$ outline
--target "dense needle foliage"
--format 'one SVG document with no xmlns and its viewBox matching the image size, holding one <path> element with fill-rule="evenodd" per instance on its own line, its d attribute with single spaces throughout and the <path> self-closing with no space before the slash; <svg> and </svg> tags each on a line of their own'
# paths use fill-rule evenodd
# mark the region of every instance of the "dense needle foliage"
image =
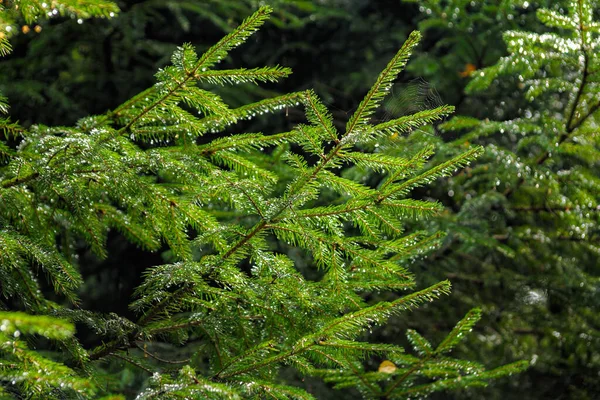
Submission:
<svg viewBox="0 0 600 400">
<path fill-rule="evenodd" d="M 429 270 L 432 262 L 438 268 L 425 280 L 448 278 L 453 281 L 457 296 L 440 306 L 456 317 L 464 308 L 477 304 L 484 308 L 485 322 L 481 337 L 468 346 L 480 357 L 501 362 L 504 358 L 527 357 L 533 365 L 518 384 L 497 393 L 494 398 L 506 398 L 509 392 L 513 398 L 557 398 L 592 399 L 600 392 L 597 373 L 599 367 L 598 270 L 598 111 L 600 107 L 598 47 L 599 43 L 598 2 L 582 1 L 554 2 L 532 11 L 525 5 L 516 5 L 517 12 L 536 17 L 539 22 L 505 31 L 503 35 L 508 54 L 490 66 L 478 64 L 472 69 L 458 116 L 440 126 L 441 133 L 449 142 L 438 155 L 446 158 L 475 143 L 487 149 L 475 166 L 448 180 L 430 195 L 440 197 L 452 212 L 436 220 L 431 229 L 451 232 L 444 244 L 421 268 Z M 441 23 L 440 9 L 432 6 L 431 26 Z M 454 27 L 446 28 L 450 36 Z"/>
<path fill-rule="evenodd" d="M 435 348 L 415 330 L 406 333 L 416 353 L 407 355 L 400 346 L 365 342 L 365 333 L 393 316 L 449 293 L 450 283 L 445 280 L 415 291 L 415 279 L 407 267 L 409 261 L 427 251 L 438 241 L 441 233 L 406 232 L 406 223 L 437 214 L 442 208 L 437 202 L 407 198 L 411 191 L 468 165 L 483 150 L 479 147 L 466 148 L 452 158 L 430 167 L 423 167 L 434 151 L 430 145 L 412 148 L 408 157 L 388 155 L 386 150 L 398 146 L 397 138 L 450 115 L 453 107 L 443 105 L 379 123 L 370 121 L 419 41 L 420 33 L 414 31 L 386 66 L 340 133 L 326 107 L 312 90 L 288 93 L 231 109 L 209 86 L 275 82 L 291 73 L 287 67 L 217 69 L 227 53 L 245 42 L 267 19 L 272 9 L 264 6 L 204 53 L 198 55 L 190 44 L 176 50 L 168 66 L 157 71 L 156 84 L 107 113 L 80 119 L 74 127 L 35 125 L 24 127 L 3 117 L 0 147 L 0 269 L 4 312 L 0 313 L 0 389 L 3 397 L 62 398 L 88 398 L 122 392 L 112 359 L 135 366 L 144 377 L 135 389 L 136 398 L 313 398 L 305 389 L 286 383 L 279 375 L 284 366 L 307 376 L 320 376 L 340 389 L 356 387 L 365 398 L 409 398 L 442 390 L 485 385 L 488 380 L 524 370 L 527 361 L 487 370 L 477 363 L 449 357 L 448 353 L 461 341 L 480 317 L 480 310 L 472 309 Z M 84 280 L 80 273 L 79 249 L 86 246 L 99 258 L 106 258 L 106 240 L 112 230 L 146 251 L 163 251 L 167 262 L 147 269 L 130 305 L 138 319 L 80 308 L 78 297 Z M 307 120 L 287 132 L 218 134 L 247 118 L 301 107 Z M 386 176 L 378 187 L 350 179 L 339 171 L 348 166 Z M 313 280 L 302 275 L 284 249 L 303 252 L 316 274 Z M 73 324 L 96 333 L 99 345 L 90 348 L 77 339 Z M 390 301 L 369 303 L 368 294 L 383 291 L 398 292 L 412 290 Z M 53 2 L 58 12 L 73 13 L 78 1 Z M 55 351 L 35 351 L 41 337 L 52 341 Z M 105 2 L 90 1 L 89 13 L 103 15 Z M 2 6 L 33 10 L 38 2 L 14 2 Z M 370 370 L 363 365 L 371 356 L 383 361 L 378 369 Z"/>
</svg>

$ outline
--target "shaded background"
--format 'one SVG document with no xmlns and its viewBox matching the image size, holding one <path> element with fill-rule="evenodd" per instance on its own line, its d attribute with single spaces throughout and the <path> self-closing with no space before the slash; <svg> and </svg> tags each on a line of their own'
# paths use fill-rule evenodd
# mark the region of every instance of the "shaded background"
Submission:
<svg viewBox="0 0 600 400">
<path fill-rule="evenodd" d="M 422 2 L 347 0 L 279 1 L 268 2 L 277 10 L 269 23 L 224 62 L 222 67 L 237 66 L 249 67 L 279 64 L 293 68 L 294 74 L 282 83 L 257 87 L 215 89 L 232 107 L 279 93 L 312 88 L 322 97 L 341 126 L 395 52 L 413 29 L 420 29 L 425 37 L 378 119 L 387 119 L 443 103 L 455 105 L 458 114 L 502 120 L 518 117 L 527 105 L 517 79 L 508 77 L 480 95 L 466 95 L 464 89 L 472 72 L 495 63 L 505 52 L 501 33 L 510 29 L 540 30 L 534 11 L 541 6 L 561 7 L 557 1 L 442 1 Z M 452 234 L 458 224 L 496 226 L 515 223 L 500 211 L 491 212 L 487 209 L 464 208 L 465 200 L 456 195 L 452 178 L 415 192 L 414 197 L 440 199 L 447 207 L 449 212 L 425 227 L 451 231 L 443 246 L 425 259 L 416 261 L 413 269 L 422 287 L 448 277 L 454 283 L 453 295 L 405 316 L 374 332 L 373 340 L 406 344 L 403 332 L 410 327 L 436 342 L 473 306 L 482 305 L 486 314 L 469 341 L 457 350 L 465 357 L 490 367 L 521 359 L 531 360 L 533 366 L 524 374 L 490 384 L 489 388 L 437 395 L 433 398 L 517 399 L 591 399 L 600 397 L 600 350 L 589 345 L 578 326 L 577 312 L 592 301 L 576 292 L 553 298 L 552 290 L 538 293 L 533 289 L 549 276 L 537 275 L 517 259 L 506 257 L 493 246 L 462 241 Z M 142 0 L 118 2 L 122 12 L 117 18 L 80 21 L 59 18 L 41 22 L 42 32 L 19 35 L 13 41 L 14 52 L 0 61 L 0 91 L 10 99 L 12 118 L 25 124 L 71 125 L 84 116 L 106 112 L 153 84 L 156 70 L 167 64 L 175 47 L 189 41 L 201 52 L 213 44 L 259 5 L 251 0 L 192 0 L 170 1 Z M 140 251 L 115 234 L 108 239 L 108 259 L 100 261 L 81 248 L 80 268 L 87 282 L 81 294 L 83 308 L 132 317 L 127 306 L 145 268 L 162 263 L 167 254 Z M 303 118 L 299 111 L 290 110 L 289 116 L 270 117 L 266 126 L 261 119 L 236 129 L 271 132 L 286 129 Z M 416 136 L 415 140 L 435 142 L 441 158 L 447 153 L 443 144 L 457 137 L 432 130 L 429 135 Z M 291 376 L 321 398 L 340 396 L 321 383 Z M 142 378 L 123 368 L 122 386 L 136 388 Z M 97 338 L 81 328 L 77 334 L 85 344 L 96 344 Z M 489 187 L 485 182 L 475 187 L 473 195 L 484 194 Z M 596 259 L 580 257 L 576 261 L 595 266 Z M 568 242 L 563 250 L 565 257 L 573 255 Z M 296 254 L 298 268 L 307 264 Z M 559 279 L 562 271 L 549 268 Z M 489 143 L 505 140 L 493 136 Z"/>
</svg>

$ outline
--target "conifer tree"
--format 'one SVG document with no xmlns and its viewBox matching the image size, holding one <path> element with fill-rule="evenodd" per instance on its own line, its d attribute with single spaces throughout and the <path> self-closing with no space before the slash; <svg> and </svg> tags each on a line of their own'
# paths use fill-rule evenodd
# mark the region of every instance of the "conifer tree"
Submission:
<svg viewBox="0 0 600 400">
<path fill-rule="evenodd" d="M 598 250 L 598 131 L 600 100 L 598 68 L 599 28 L 596 2 L 588 0 L 569 1 L 565 8 L 553 1 L 552 7 L 537 9 L 536 16 L 544 27 L 538 33 L 514 29 L 503 34 L 509 54 L 490 67 L 474 71 L 465 93 L 473 99 L 490 102 L 485 93 L 503 88 L 508 92 L 503 101 L 488 109 L 463 110 L 473 116 L 458 116 L 440 126 L 446 138 L 456 138 L 438 154 L 448 156 L 476 143 L 485 146 L 486 151 L 475 166 L 450 179 L 436 192 L 453 211 L 436 220 L 432 228 L 452 232 L 440 250 L 427 260 L 426 269 L 433 261 L 440 269 L 428 278 L 448 277 L 455 283 L 455 303 L 448 303 L 448 315 L 456 317 L 455 311 L 479 303 L 489 317 L 482 332 L 483 346 L 470 346 L 483 359 L 501 362 L 506 357 L 527 357 L 534 365 L 514 388 L 513 398 L 594 398 L 600 390 L 596 373 L 598 369 L 598 269 L 596 265 Z M 521 100 L 512 100 L 512 89 L 519 91 Z"/>
<path fill-rule="evenodd" d="M 232 109 L 207 86 L 275 82 L 292 72 L 284 67 L 217 69 L 218 63 L 232 50 L 244 43 L 267 19 L 272 9 L 264 6 L 201 55 L 186 43 L 173 54 L 171 64 L 156 73 L 156 84 L 106 114 L 82 118 L 74 127 L 34 125 L 28 129 L 6 118 L 1 121 L 0 210 L 0 273 L 4 312 L 0 314 L 0 386 L 6 396 L 44 398 L 90 398 L 119 392 L 114 368 L 126 363 L 145 375 L 136 398 L 313 398 L 305 389 L 287 384 L 278 377 L 283 366 L 292 367 L 305 376 L 322 376 L 338 388 L 357 387 L 365 397 L 404 398 L 453 388 L 484 385 L 488 380 L 523 370 L 528 363 L 519 362 L 487 371 L 480 365 L 446 355 L 465 337 L 481 314 L 477 308 L 468 313 L 436 348 L 414 330 L 406 333 L 417 354 L 408 356 L 399 346 L 365 342 L 365 331 L 450 291 L 448 280 L 417 290 L 408 261 L 429 249 L 441 235 L 404 231 L 408 222 L 436 214 L 442 207 L 436 202 L 408 198 L 410 191 L 466 166 L 483 150 L 475 146 L 432 168 L 422 168 L 434 149 L 416 147 L 409 158 L 395 157 L 378 150 L 395 146 L 394 138 L 448 116 L 453 107 L 441 106 L 381 123 L 370 121 L 419 40 L 419 32 L 413 32 L 373 85 L 341 133 L 335 128 L 330 114 L 313 90 L 291 93 Z M 147 270 L 130 306 L 140 318 L 134 320 L 79 307 L 81 281 L 77 249 L 85 245 L 99 258 L 106 257 L 106 238 L 110 231 L 115 231 L 147 251 L 164 251 L 168 262 Z M 211 139 L 211 135 L 233 128 L 236 122 L 293 107 L 303 107 L 307 122 L 282 133 L 239 133 Z M 281 248 L 285 244 L 309 255 L 319 277 L 307 280 Z M 387 176 L 377 188 L 348 178 L 338 171 L 347 164 Z M 23 334 L 49 338 L 62 352 L 37 352 Z M 87 347 L 74 336 L 73 324 L 93 331 L 100 338 L 96 347 Z M 389 302 L 369 303 L 364 295 L 378 291 L 396 292 L 414 290 Z M 362 363 L 372 355 L 384 361 L 377 371 L 367 371 Z M 332 192 L 339 199 L 333 204 L 319 205 Z"/>
</svg>

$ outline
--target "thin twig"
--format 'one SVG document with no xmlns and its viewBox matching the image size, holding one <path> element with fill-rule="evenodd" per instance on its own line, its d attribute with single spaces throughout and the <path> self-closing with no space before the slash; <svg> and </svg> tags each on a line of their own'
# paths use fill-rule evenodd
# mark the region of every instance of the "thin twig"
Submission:
<svg viewBox="0 0 600 400">
<path fill-rule="evenodd" d="M 132 359 L 129 358 L 116 353 L 110 353 L 107 355 L 117 358 L 121 359 L 143 370 L 152 375 L 154 372 L 145 367 L 141 364 Z"/>
<path fill-rule="evenodd" d="M 145 349 L 147 348 L 136 343 L 136 347 L 141 350 L 146 355 L 160 362 L 170 364 L 183 364 L 187 363 L 191 360 L 190 359 L 180 360 L 168 360 L 161 358 L 150 352 Z"/>
</svg>

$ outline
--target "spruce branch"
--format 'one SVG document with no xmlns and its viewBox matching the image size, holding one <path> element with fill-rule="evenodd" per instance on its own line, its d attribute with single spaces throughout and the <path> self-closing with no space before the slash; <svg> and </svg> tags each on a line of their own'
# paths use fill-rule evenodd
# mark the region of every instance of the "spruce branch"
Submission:
<svg viewBox="0 0 600 400">
<path fill-rule="evenodd" d="M 272 10 L 270 7 L 264 6 L 244 21 L 233 31 L 204 53 L 195 63 L 191 68 L 184 71 L 184 78 L 178 81 L 164 93 L 151 103 L 143 108 L 140 112 L 129 120 L 126 125 L 119 129 L 118 134 L 122 134 L 127 131 L 139 120 L 156 108 L 163 104 L 191 82 L 196 81 L 200 70 L 200 77 L 203 69 L 207 69 L 226 56 L 229 51 L 241 44 L 261 26 L 268 17 Z M 156 90 L 149 89 L 133 99 L 118 107 L 112 114 L 117 115 L 124 110 L 129 108 Z M 290 70 L 284 69 L 276 69 L 274 73 L 282 77 L 288 74 Z M 255 75 L 261 73 L 254 71 Z"/>
<path fill-rule="evenodd" d="M 0 118 L 0 131 L 6 140 L 13 138 L 14 139 L 27 135 L 27 130 L 16 122 L 11 122 L 10 118 Z M 0 96 L 0 114 L 4 108 L 6 113 L 8 110 L 8 104 L 3 101 L 6 99 Z"/>
<path fill-rule="evenodd" d="M 394 382 L 384 389 L 382 397 L 385 400 L 394 398 L 393 392 L 399 387 L 410 377 L 418 370 L 424 366 L 426 362 L 430 360 L 434 355 L 434 353 L 430 353 L 421 359 L 410 368 L 402 375 L 393 381 Z"/>
<path fill-rule="evenodd" d="M 12 179 L 6 180 L 2 182 L 2 188 L 6 189 L 15 186 L 27 183 L 36 179 L 40 176 L 40 172 L 33 172 L 33 173 L 20 177 L 16 177 Z"/>
<path fill-rule="evenodd" d="M 294 201 L 297 196 L 297 192 L 301 191 L 304 186 L 312 182 L 323 168 L 334 158 L 342 147 L 342 143 L 340 140 L 313 170 L 309 176 L 294 185 L 293 188 L 297 188 L 297 191 L 287 192 L 286 197 L 290 200 L 274 212 L 269 218 L 272 220 L 277 217 L 289 207 L 293 206 Z M 222 257 L 223 261 L 227 259 L 241 248 L 257 234 L 263 230 L 269 221 L 264 219 L 256 225 L 241 239 L 230 248 Z M 325 121 L 329 120 L 320 107 L 315 107 L 319 103 L 310 92 L 306 92 L 304 98 L 309 107 L 313 107 L 314 115 L 321 121 Z"/>
<path fill-rule="evenodd" d="M 585 114 L 577 118 L 577 112 L 580 107 L 581 98 L 585 90 L 590 76 L 589 65 L 590 61 L 589 48 L 587 41 L 587 31 L 584 25 L 584 13 L 583 0 L 577 0 L 578 23 L 575 28 L 579 34 L 580 41 L 579 46 L 583 60 L 583 64 L 581 68 L 581 76 L 571 108 L 566 116 L 565 129 L 559 136 L 556 142 L 557 147 L 568 140 L 577 129 L 591 116 L 600 109 L 600 100 L 590 107 Z M 521 177 L 517 182 L 515 186 L 507 188 L 503 194 L 507 197 L 511 197 L 516 188 L 522 186 L 525 182 L 525 178 Z M 547 150 L 535 160 L 535 165 L 543 165 L 550 157 L 550 151 Z M 542 13 L 543 18 L 545 19 L 546 14 Z"/>
<path fill-rule="evenodd" d="M 512 374 L 521 372 L 528 368 L 529 364 L 527 361 L 521 361 L 491 370 L 471 375 L 462 375 L 455 378 L 444 379 L 429 383 L 420 385 L 416 385 L 393 393 L 389 391 L 385 393 L 386 398 L 406 398 L 410 396 L 416 396 L 429 394 L 436 391 L 460 388 L 475 384 L 481 384 L 490 379 L 495 379 Z"/>
<path fill-rule="evenodd" d="M 409 329 L 406 334 L 408 339 L 415 350 L 422 356 L 428 356 L 432 355 L 433 351 L 432 345 L 428 340 L 423 337 L 415 330 Z"/>
<path fill-rule="evenodd" d="M 378 124 L 373 127 L 373 131 L 379 133 L 381 132 L 391 134 L 406 133 L 423 126 L 432 124 L 432 123 L 440 120 L 453 113 L 455 108 L 449 105 L 444 105 L 432 109 L 428 109 L 421 111 L 382 123 Z"/>
<path fill-rule="evenodd" d="M 414 47 L 419 43 L 421 36 L 418 31 L 413 31 L 400 49 L 384 69 L 359 106 L 346 125 L 346 135 L 352 135 L 359 126 L 368 124 L 370 116 L 373 114 L 378 105 L 388 93 L 392 86 L 395 79 L 405 66 Z"/>
<path fill-rule="evenodd" d="M 370 121 L 418 42 L 419 34 L 414 31 L 371 88 L 347 124 L 345 133 L 338 132 L 331 112 L 312 90 L 290 93 L 232 109 L 216 94 L 196 86 L 199 81 L 214 84 L 273 82 L 290 74 L 290 69 L 280 67 L 220 70 L 210 69 L 257 30 L 271 11 L 265 6 L 200 57 L 187 43 L 173 54 L 171 65 L 157 72 L 157 84 L 103 115 L 81 119 L 74 128 L 37 126 L 19 136 L 29 136 L 8 160 L 0 195 L 8 210 L 0 221 L 37 240 L 23 241 L 7 256 L 0 254 L 2 264 L 16 265 L 5 285 L 34 305 L 28 308 L 45 312 L 51 309 L 77 323 L 82 323 L 100 337 L 101 344 L 87 350 L 76 340 L 63 344 L 81 367 L 98 376 L 90 364 L 104 358 L 117 358 L 154 375 L 138 398 L 259 396 L 311 398 L 305 391 L 275 383 L 274 376 L 286 364 L 315 375 L 319 366 L 342 368 L 359 387 L 367 386 L 379 396 L 382 373 L 365 373 L 361 363 L 372 354 L 398 355 L 399 347 L 358 342 L 360 335 L 393 316 L 449 293 L 448 280 L 389 302 L 373 303 L 360 292 L 413 289 L 417 283 L 405 266 L 408 259 L 425 252 L 441 235 L 405 234 L 409 222 L 441 211 L 439 203 L 404 198 L 412 190 L 469 163 L 481 151 L 476 148 L 431 169 L 422 169 L 433 151 L 432 145 L 403 157 L 392 155 L 388 145 L 373 151 L 371 145 L 381 138 L 409 132 L 442 119 L 454 109 L 446 105 L 377 124 Z M 74 260 L 82 239 L 99 258 L 105 256 L 110 229 L 117 229 L 130 242 L 147 250 L 165 250 L 166 263 L 146 269 L 130 308 L 139 315 L 137 321 L 68 309 L 45 300 L 29 269 L 31 261 L 41 265 L 58 294 L 71 299 L 82 283 Z M 303 104 L 307 123 L 278 134 L 247 133 L 210 140 L 199 136 L 218 131 L 241 120 Z M 184 361 L 172 361 L 147 350 L 146 343 L 177 343 L 186 354 Z M 387 175 L 387 179 L 378 189 L 352 176 L 354 170 L 335 171 L 350 165 Z M 420 364 L 419 374 L 466 369 L 458 360 L 444 365 Z M 305 258 L 324 274 L 314 280 L 306 278 L 296 262 Z M 177 375 L 154 373 L 155 364 L 189 363 Z M 440 347 L 447 352 L 466 328 L 467 321 Z M 149 363 L 127 352 L 135 347 L 151 359 Z M 0 242 L 10 236 L 0 229 Z M 305 252 L 298 259 L 292 252 Z"/>
<path fill-rule="evenodd" d="M 267 67 L 247 69 L 243 68 L 239 69 L 223 70 L 218 70 L 196 71 L 194 78 L 200 82 L 204 81 L 208 83 L 224 85 L 226 84 L 245 83 L 251 83 L 256 84 L 260 82 L 276 82 L 289 76 L 292 72 L 290 68 L 276 66 L 272 67 Z"/>
<path fill-rule="evenodd" d="M 481 317 L 481 309 L 476 308 L 469 311 L 465 317 L 461 320 L 438 346 L 435 350 L 435 354 L 441 354 L 449 351 L 458 344 L 458 343 L 465 335 L 471 331 L 474 325 Z"/>
<path fill-rule="evenodd" d="M 381 202 L 388 198 L 406 194 L 410 189 L 432 181 L 432 180 L 450 173 L 461 167 L 468 165 L 471 161 L 483 152 L 483 148 L 477 146 L 451 159 L 432 168 L 413 178 L 396 185 L 392 185 L 395 175 L 389 178 L 379 187 L 380 194 L 377 201 Z"/>
<path fill-rule="evenodd" d="M 423 302 L 433 300 L 443 294 L 448 294 L 451 286 L 449 281 L 443 281 L 424 289 L 402 297 L 392 302 L 383 302 L 345 315 L 328 324 L 317 333 L 317 336 L 330 337 L 341 339 L 352 338 L 360 332 L 373 324 L 380 324 L 391 315 L 400 311 L 413 309 Z"/>
</svg>

